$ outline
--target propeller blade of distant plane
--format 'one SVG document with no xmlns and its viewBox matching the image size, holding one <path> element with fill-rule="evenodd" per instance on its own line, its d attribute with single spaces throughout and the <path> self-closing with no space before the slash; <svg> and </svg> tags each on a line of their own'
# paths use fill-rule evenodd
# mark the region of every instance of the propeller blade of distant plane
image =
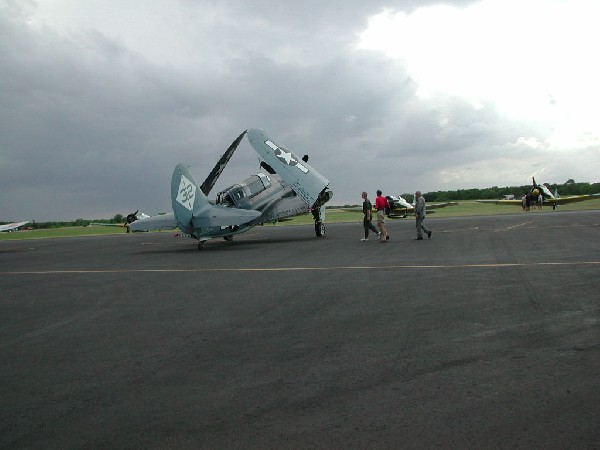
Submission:
<svg viewBox="0 0 600 450">
<path fill-rule="evenodd" d="M 204 195 L 208 195 L 212 189 L 214 185 L 226 166 L 228 162 L 240 143 L 247 131 L 247 130 L 241 133 L 225 152 L 200 187 Z"/>
</svg>

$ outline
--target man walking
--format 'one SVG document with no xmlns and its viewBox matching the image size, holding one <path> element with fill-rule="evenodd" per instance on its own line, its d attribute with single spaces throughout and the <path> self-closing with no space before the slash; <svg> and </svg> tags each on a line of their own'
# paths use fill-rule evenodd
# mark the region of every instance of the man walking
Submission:
<svg viewBox="0 0 600 450">
<path fill-rule="evenodd" d="M 361 195 L 363 199 L 363 212 L 364 216 L 363 220 L 364 232 L 364 238 L 361 239 L 361 241 L 368 241 L 369 230 L 373 231 L 379 237 L 380 233 L 377 230 L 372 223 L 372 205 L 368 197 L 367 193 L 363 191 Z"/>
<path fill-rule="evenodd" d="M 382 190 L 377 190 L 377 194 L 375 206 L 377 211 L 377 220 L 378 226 L 380 230 L 380 242 L 386 242 L 389 240 L 389 236 L 385 227 L 385 210 L 387 206 L 387 199 L 382 196 Z"/>
<path fill-rule="evenodd" d="M 423 224 L 426 214 L 426 205 L 425 200 L 422 196 L 420 191 L 415 192 L 415 216 L 416 218 L 417 240 L 423 240 L 422 231 L 423 231 L 429 236 L 427 237 L 431 239 L 432 231 L 427 229 Z"/>
</svg>

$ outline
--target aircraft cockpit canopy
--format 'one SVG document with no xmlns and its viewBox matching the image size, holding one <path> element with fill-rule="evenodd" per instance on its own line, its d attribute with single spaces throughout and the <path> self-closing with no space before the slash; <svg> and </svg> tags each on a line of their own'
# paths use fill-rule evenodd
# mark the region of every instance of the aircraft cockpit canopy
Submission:
<svg viewBox="0 0 600 450">
<path fill-rule="evenodd" d="M 243 207 L 244 199 L 253 197 L 271 186 L 271 179 L 265 174 L 260 172 L 249 177 L 241 183 L 232 186 L 219 193 L 217 197 L 217 204 L 222 204 L 226 206 L 232 206 Z"/>
<path fill-rule="evenodd" d="M 249 194 L 248 196 L 252 197 L 259 193 L 268 188 L 271 184 L 270 178 L 265 174 L 259 171 L 256 175 L 252 175 L 241 183 L 246 186 Z"/>
</svg>

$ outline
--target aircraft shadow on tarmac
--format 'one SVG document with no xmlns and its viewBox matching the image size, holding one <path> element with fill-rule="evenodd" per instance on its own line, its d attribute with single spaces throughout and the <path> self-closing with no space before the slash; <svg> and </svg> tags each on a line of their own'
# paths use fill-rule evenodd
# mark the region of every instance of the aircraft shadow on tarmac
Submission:
<svg viewBox="0 0 600 450">
<path fill-rule="evenodd" d="M 136 254 L 156 254 L 196 252 L 194 253 L 232 251 L 253 250 L 259 247 L 276 245 L 280 246 L 288 243 L 313 242 L 320 239 L 311 235 L 301 236 L 285 236 L 255 237 L 247 235 L 242 238 L 231 241 L 227 241 L 220 239 L 213 239 L 208 241 L 204 244 L 202 249 L 198 249 L 197 245 L 193 241 L 189 240 L 183 245 L 172 246 L 169 241 L 155 245 L 133 252 Z"/>
</svg>

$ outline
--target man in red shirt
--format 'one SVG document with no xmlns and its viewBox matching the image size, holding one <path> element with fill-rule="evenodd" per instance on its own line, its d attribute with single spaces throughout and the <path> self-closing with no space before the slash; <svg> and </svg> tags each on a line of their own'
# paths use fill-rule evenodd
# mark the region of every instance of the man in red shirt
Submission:
<svg viewBox="0 0 600 450">
<path fill-rule="evenodd" d="M 377 195 L 375 205 L 377 212 L 377 222 L 381 233 L 380 238 L 380 242 L 387 242 L 389 239 L 385 226 L 385 210 L 387 206 L 387 202 L 386 198 L 382 196 L 382 191 L 377 189 Z"/>
</svg>

